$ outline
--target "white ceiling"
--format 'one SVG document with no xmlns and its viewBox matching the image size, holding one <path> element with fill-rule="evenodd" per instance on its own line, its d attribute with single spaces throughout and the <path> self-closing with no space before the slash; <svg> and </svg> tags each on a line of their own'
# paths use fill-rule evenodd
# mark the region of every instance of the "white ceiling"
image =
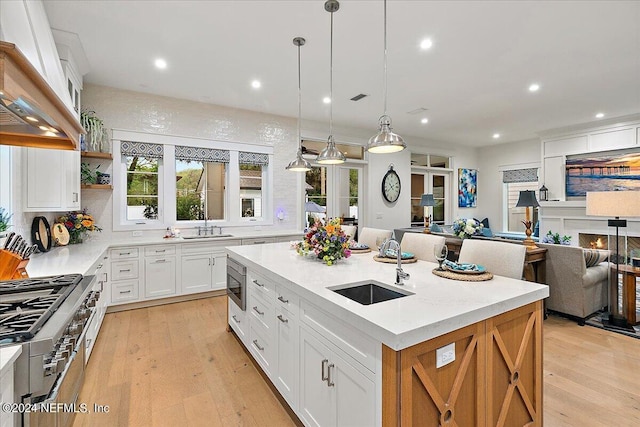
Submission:
<svg viewBox="0 0 640 427">
<path fill-rule="evenodd" d="M 597 111 L 613 117 L 640 112 L 640 1 L 412 1 L 388 0 L 388 111 L 395 131 L 411 143 L 411 136 L 429 140 L 477 146 L 534 138 L 539 131 L 593 121 Z M 306 37 L 307 43 L 302 49 L 302 119 L 328 122 L 329 108 L 321 99 L 329 94 L 329 46 L 330 14 L 323 9 L 324 0 L 280 1 L 44 1 L 52 28 L 78 33 L 91 67 L 84 82 L 293 117 L 297 117 L 297 49 L 291 41 L 296 36 Z M 342 0 L 340 10 L 334 14 L 334 125 L 370 129 L 372 136 L 376 131 L 378 118 L 383 112 L 383 1 Z M 164 72 L 155 69 L 152 61 L 161 56 L 170 64 Z M 420 51 L 418 42 L 429 36 L 435 44 L 429 51 Z M 529 93 L 528 85 L 536 81 L 542 86 L 538 93 Z M 255 77 L 263 82 L 260 90 L 251 89 L 250 83 Z M 348 100 L 359 93 L 371 95 L 358 102 Z M 425 114 L 407 114 L 420 107 L 428 109 Z M 496 131 L 502 135 L 498 141 L 491 138 Z M 427 126 L 420 123 L 422 116 L 429 119 Z"/>
</svg>

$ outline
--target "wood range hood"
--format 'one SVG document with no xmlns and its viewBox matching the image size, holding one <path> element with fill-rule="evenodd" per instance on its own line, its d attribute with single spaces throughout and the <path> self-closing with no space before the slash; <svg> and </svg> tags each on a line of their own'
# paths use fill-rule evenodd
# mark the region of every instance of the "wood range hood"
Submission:
<svg viewBox="0 0 640 427">
<path fill-rule="evenodd" d="M 74 150 L 78 149 L 80 134 L 86 133 L 78 120 L 40 74 L 14 44 L 0 41 L 0 145 L 10 145 L 42 148 Z"/>
</svg>

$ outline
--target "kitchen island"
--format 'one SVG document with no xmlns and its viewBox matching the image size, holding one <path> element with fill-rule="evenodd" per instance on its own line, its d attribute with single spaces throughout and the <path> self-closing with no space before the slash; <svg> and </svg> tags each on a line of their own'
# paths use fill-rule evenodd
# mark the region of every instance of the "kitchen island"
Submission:
<svg viewBox="0 0 640 427">
<path fill-rule="evenodd" d="M 431 274 L 436 264 L 420 261 L 402 266 L 411 276 L 400 291 L 411 295 L 370 305 L 362 305 L 328 289 L 348 284 L 374 280 L 394 289 L 395 265 L 375 262 L 372 253 L 354 255 L 328 267 L 312 256 L 300 257 L 287 243 L 226 248 L 230 257 L 247 267 L 246 311 L 229 301 L 229 324 L 295 413 L 306 425 L 454 425 L 542 425 L 542 299 L 548 296 L 548 286 L 496 276 L 486 283 L 448 280 Z"/>
</svg>

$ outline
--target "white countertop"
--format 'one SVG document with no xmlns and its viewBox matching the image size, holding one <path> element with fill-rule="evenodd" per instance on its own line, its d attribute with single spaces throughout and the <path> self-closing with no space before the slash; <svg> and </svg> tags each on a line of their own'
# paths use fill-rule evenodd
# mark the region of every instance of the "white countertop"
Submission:
<svg viewBox="0 0 640 427">
<path fill-rule="evenodd" d="M 14 345 L 12 346 L 4 347 L 0 347 L 0 379 L 22 352 L 22 345 Z"/>
<path fill-rule="evenodd" d="M 280 231 L 234 232 L 231 237 L 202 238 L 192 239 L 155 237 L 151 238 L 136 238 L 113 240 L 90 240 L 84 243 L 57 247 L 52 248 L 49 252 L 39 253 L 32 255 L 26 269 L 30 277 L 38 277 L 51 275 L 76 273 L 83 274 L 90 274 L 89 269 L 107 249 L 117 247 L 140 246 L 166 244 L 183 244 L 196 243 L 200 244 L 209 242 L 214 246 L 220 246 L 218 242 L 229 242 L 233 244 L 238 244 L 239 239 L 267 237 L 279 237 L 299 234 L 302 238 L 303 232 L 294 230 L 284 230 Z"/>
<path fill-rule="evenodd" d="M 470 282 L 451 280 L 436 276 L 431 272 L 438 264 L 421 261 L 403 265 L 403 270 L 411 275 L 404 286 L 398 288 L 416 294 L 371 305 L 362 305 L 327 289 L 327 287 L 373 279 L 394 287 L 396 264 L 379 263 L 373 260 L 375 253 L 353 254 L 350 258 L 340 260 L 335 265 L 327 266 L 315 257 L 298 255 L 287 242 L 262 245 L 228 247 L 226 252 L 249 268 L 261 272 L 273 280 L 284 281 L 302 297 L 395 350 L 399 350 L 544 298 L 549 295 L 548 286 L 499 276 L 485 282 Z"/>
</svg>

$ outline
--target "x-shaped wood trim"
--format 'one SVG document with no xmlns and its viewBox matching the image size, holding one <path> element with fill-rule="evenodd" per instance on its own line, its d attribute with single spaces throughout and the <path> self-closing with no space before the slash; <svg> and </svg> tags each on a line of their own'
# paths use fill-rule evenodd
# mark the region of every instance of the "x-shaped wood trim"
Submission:
<svg viewBox="0 0 640 427">
<path fill-rule="evenodd" d="M 505 344 L 497 328 L 493 328 L 490 332 L 497 345 L 500 352 L 510 372 L 512 379 L 515 373 L 519 374 L 529 343 L 531 335 L 533 332 L 536 319 L 535 313 L 531 313 L 529 317 L 521 343 L 517 354 L 515 363 L 512 362 Z M 536 420 L 536 411 L 526 390 L 520 381 L 510 381 L 508 385 L 507 389 L 497 422 L 497 426 L 503 426 L 505 422 L 516 387 L 526 406 L 530 416 Z"/>
<path fill-rule="evenodd" d="M 462 361 L 454 379 L 453 385 L 446 402 L 440 394 L 435 385 L 416 356 L 412 363 L 412 369 L 416 374 L 432 399 L 439 411 L 441 420 L 447 411 L 451 411 L 452 416 L 450 420 L 447 424 L 453 427 L 458 425 L 455 420 L 455 413 L 453 409 L 461 389 L 467 371 L 471 363 L 473 354 L 477 349 L 478 337 L 474 334 L 472 339 L 465 351 Z"/>
</svg>

